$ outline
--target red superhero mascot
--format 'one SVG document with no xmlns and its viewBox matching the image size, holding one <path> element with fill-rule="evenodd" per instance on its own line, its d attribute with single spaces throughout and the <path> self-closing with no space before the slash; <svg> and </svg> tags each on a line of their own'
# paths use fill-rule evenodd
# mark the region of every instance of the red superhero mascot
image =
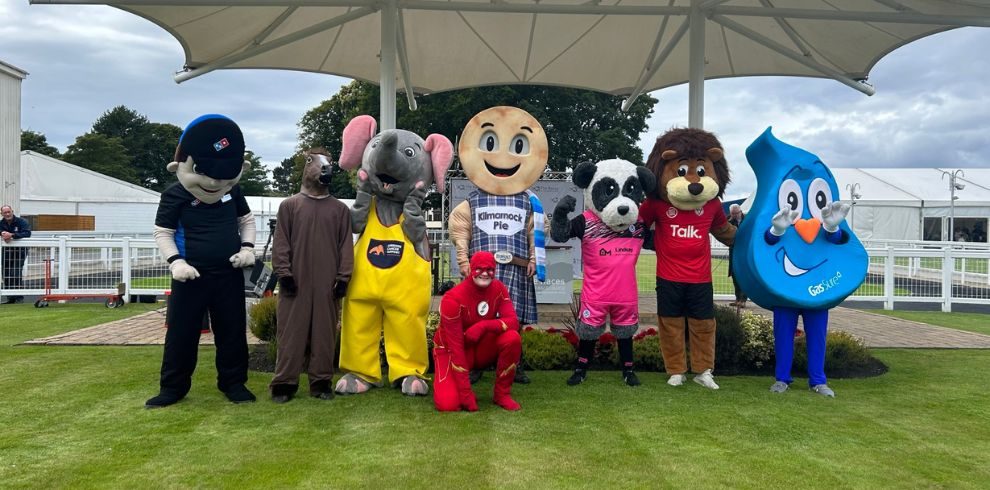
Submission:
<svg viewBox="0 0 990 490">
<path fill-rule="evenodd" d="M 511 389 L 521 351 L 521 340 L 518 320 L 507 287 L 495 278 L 496 261 L 490 252 L 480 250 L 470 259 L 470 275 L 443 296 L 440 307 L 440 323 L 434 338 L 435 377 L 434 382 L 434 402 L 438 411 L 479 410 L 469 379 L 469 371 L 496 365 L 496 375 L 493 402 L 507 410 L 520 410 L 520 405 L 511 398 Z"/>
</svg>

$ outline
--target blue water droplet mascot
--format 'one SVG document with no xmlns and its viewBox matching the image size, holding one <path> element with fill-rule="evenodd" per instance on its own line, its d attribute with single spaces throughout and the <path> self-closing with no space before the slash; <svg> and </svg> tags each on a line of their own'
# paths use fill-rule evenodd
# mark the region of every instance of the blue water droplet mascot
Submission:
<svg viewBox="0 0 990 490">
<path fill-rule="evenodd" d="M 773 311 L 776 364 L 775 379 L 771 392 L 785 392 L 792 381 L 791 371 L 798 316 L 802 317 L 806 334 L 809 382 L 812 391 L 825 396 L 834 397 L 824 372 L 828 311 L 840 303 L 861 285 L 867 273 L 868 257 L 865 249 L 844 220 L 851 205 L 839 202 L 838 187 L 829 169 L 815 154 L 779 141 L 768 128 L 746 149 L 746 156 L 757 178 L 757 191 L 748 215 L 739 228 L 735 239 L 733 269 L 741 287 L 756 304 Z"/>
</svg>

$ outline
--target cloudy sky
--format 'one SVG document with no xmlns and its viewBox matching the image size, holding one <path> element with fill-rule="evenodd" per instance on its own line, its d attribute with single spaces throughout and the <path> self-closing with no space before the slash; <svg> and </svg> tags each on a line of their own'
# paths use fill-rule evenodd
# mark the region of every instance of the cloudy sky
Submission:
<svg viewBox="0 0 990 490">
<path fill-rule="evenodd" d="M 44 133 L 51 144 L 63 151 L 104 112 L 122 104 L 157 121 L 183 126 L 202 112 L 226 113 L 243 127 L 248 145 L 270 166 L 295 152 L 298 122 L 304 113 L 332 95 L 349 80 L 325 75 L 280 71 L 242 70 L 217 71 L 178 85 L 171 78 L 185 60 L 179 43 L 162 29 L 134 15 L 104 6 L 28 5 L 27 0 L 0 0 L 0 59 L 30 73 L 23 85 L 22 128 Z M 736 180 L 726 196 L 737 197 L 751 193 L 755 182 L 743 155 L 747 145 L 771 124 L 780 139 L 818 154 L 828 165 L 867 167 L 990 167 L 990 41 L 990 28 L 964 28 L 928 37 L 895 51 L 875 65 L 870 78 L 878 93 L 870 98 L 832 80 L 773 77 L 727 79 L 707 81 L 705 127 L 720 136 Z M 647 155 L 657 135 L 671 127 L 687 124 L 687 86 L 681 85 L 652 93 L 660 100 L 640 145 Z"/>
</svg>

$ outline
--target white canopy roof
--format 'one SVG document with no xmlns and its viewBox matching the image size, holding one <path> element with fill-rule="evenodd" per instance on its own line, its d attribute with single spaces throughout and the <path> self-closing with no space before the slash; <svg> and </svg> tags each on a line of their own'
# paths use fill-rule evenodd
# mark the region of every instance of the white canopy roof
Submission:
<svg viewBox="0 0 990 490">
<path fill-rule="evenodd" d="M 859 184 L 857 191 L 861 196 L 857 201 L 865 205 L 875 206 L 948 207 L 950 201 L 949 178 L 943 176 L 943 170 L 936 168 L 839 168 L 832 167 L 831 170 L 836 179 L 842 200 L 851 200 L 849 186 Z M 966 177 L 959 182 L 966 185 L 963 190 L 956 190 L 955 207 L 990 207 L 990 169 L 962 169 Z"/>
<path fill-rule="evenodd" d="M 68 201 L 85 202 L 158 203 L 160 198 L 160 193 L 118 179 L 31 151 L 26 150 L 21 152 L 21 176 L 20 180 L 21 200 Z"/>
</svg>

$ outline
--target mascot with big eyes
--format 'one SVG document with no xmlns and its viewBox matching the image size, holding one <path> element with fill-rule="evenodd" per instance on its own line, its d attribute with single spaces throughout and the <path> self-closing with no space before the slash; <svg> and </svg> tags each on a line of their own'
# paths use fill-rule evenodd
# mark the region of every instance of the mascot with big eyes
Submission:
<svg viewBox="0 0 990 490">
<path fill-rule="evenodd" d="M 426 335 L 427 316 L 431 300 L 431 256 L 421 204 L 435 179 L 439 192 L 444 190 L 443 176 L 452 161 L 453 146 L 447 138 L 434 133 L 424 139 L 409 131 L 393 129 L 376 133 L 376 121 L 371 116 L 358 116 L 349 122 L 343 132 L 340 167 L 348 170 L 358 168 L 358 192 L 351 212 L 352 230 L 360 235 L 354 249 L 354 267 L 343 304 L 340 358 L 340 369 L 346 372 L 334 387 L 339 394 L 363 393 L 382 384 L 379 345 L 383 336 L 390 384 L 401 387 L 402 393 L 412 396 L 428 394 L 429 388 L 425 378 L 428 362 Z"/>
<path fill-rule="evenodd" d="M 813 392 L 829 397 L 834 397 L 824 372 L 828 311 L 857 289 L 865 279 L 868 267 L 868 256 L 864 247 L 844 221 L 851 205 L 837 201 L 839 193 L 835 180 L 828 168 L 816 155 L 779 141 L 769 128 L 746 149 L 746 156 L 757 178 L 757 191 L 751 207 L 736 236 L 733 269 L 742 289 L 760 306 L 773 311 L 776 363 L 775 382 L 769 390 L 782 394 L 790 386 L 795 334 L 798 318 L 802 316 L 807 342 L 809 385 Z"/>
<path fill-rule="evenodd" d="M 648 159 L 647 167 L 658 179 L 657 189 L 640 207 L 641 218 L 647 227 L 655 224 L 654 241 L 657 253 L 657 295 L 661 350 L 670 386 L 681 386 L 686 378 L 685 323 L 690 337 L 690 360 L 695 382 L 709 389 L 719 389 L 713 378 L 716 327 L 714 308 L 709 233 L 725 245 L 731 245 L 737 228 L 728 223 L 719 199 L 730 180 L 728 165 L 724 157 L 722 145 L 713 134 L 699 129 L 675 128 L 659 137 Z"/>
<path fill-rule="evenodd" d="M 187 126 L 180 137 L 173 161 L 167 164 L 167 170 L 177 175 L 178 181 L 162 192 L 155 220 L 154 237 L 160 253 L 167 260 L 172 277 L 168 329 L 165 340 L 159 394 L 146 402 L 146 408 L 159 408 L 174 404 L 186 396 L 191 386 L 191 378 L 196 366 L 202 320 L 209 311 L 216 348 L 217 387 L 234 403 L 254 402 L 256 397 L 246 388 L 248 362 L 244 278 L 241 268 L 254 264 L 255 220 L 237 182 L 251 164 L 244 159 L 245 145 L 241 130 L 233 121 L 223 115 L 209 114 L 197 118 Z"/>
<path fill-rule="evenodd" d="M 448 223 L 448 230 L 456 250 L 457 261 L 462 277 L 470 277 L 469 257 L 480 251 L 491 251 L 499 265 L 496 278 L 508 288 L 519 322 L 524 325 L 537 322 L 536 293 L 532 277 L 535 273 L 542 281 L 545 277 L 543 209 L 539 199 L 527 189 L 539 180 L 547 166 L 549 146 L 543 127 L 531 114 L 514 107 L 499 106 L 487 109 L 474 116 L 464 128 L 459 143 L 459 158 L 467 178 L 479 188 L 451 211 Z M 516 382 L 527 383 L 528 379 L 519 367 L 515 375 Z"/>
<path fill-rule="evenodd" d="M 617 339 L 620 361 L 623 366 L 623 379 L 628 386 L 638 386 L 640 382 L 634 371 L 633 354 L 633 338 L 639 327 L 636 263 L 648 232 L 638 217 L 638 208 L 646 194 L 654 191 L 656 180 L 650 171 L 625 160 L 615 159 L 594 163 L 582 163 L 574 169 L 572 180 L 580 188 L 584 189 L 585 202 L 590 204 L 587 210 L 568 221 L 567 216 L 576 209 L 576 199 L 569 195 L 562 198 L 554 210 L 551 226 L 551 237 L 562 244 L 572 238 L 580 238 L 584 273 L 576 331 L 579 338 L 578 357 L 574 372 L 567 382 L 571 386 L 582 383 L 586 378 L 588 365 L 598 339 L 604 332 L 607 316 L 610 320 L 612 333 Z"/>
</svg>

